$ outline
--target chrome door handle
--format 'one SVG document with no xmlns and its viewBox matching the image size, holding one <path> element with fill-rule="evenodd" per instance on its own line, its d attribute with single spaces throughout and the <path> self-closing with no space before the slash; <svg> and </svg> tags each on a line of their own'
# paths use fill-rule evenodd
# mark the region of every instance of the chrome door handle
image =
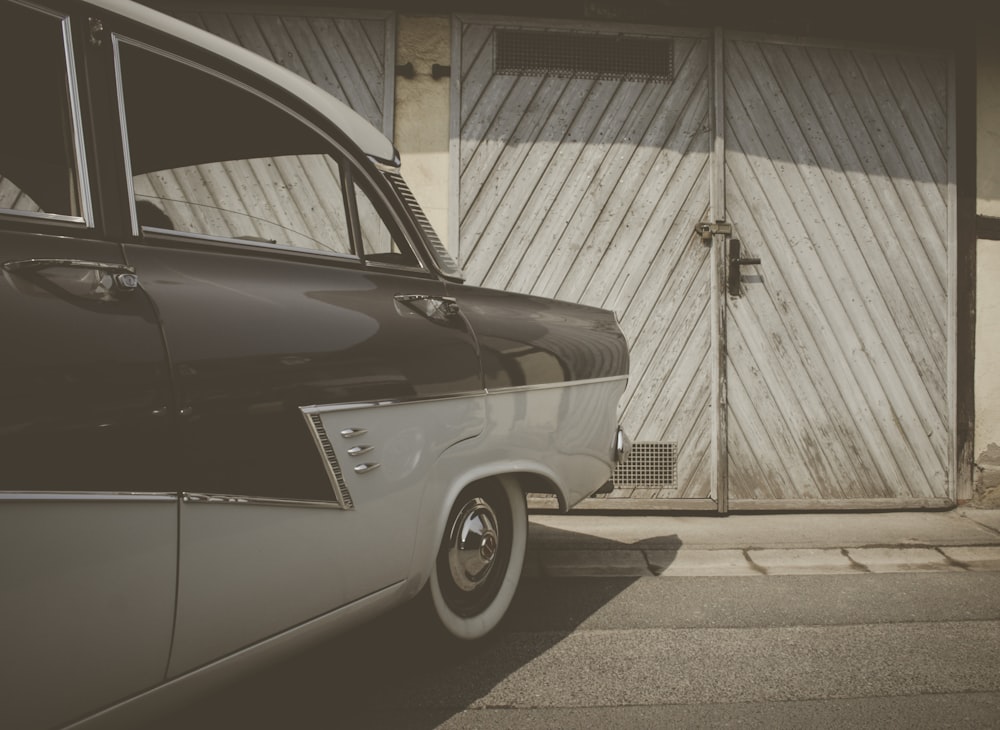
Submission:
<svg viewBox="0 0 1000 730">
<path fill-rule="evenodd" d="M 76 268 L 102 272 L 111 276 L 117 290 L 127 292 L 133 291 L 139 287 L 139 280 L 134 268 L 129 265 L 73 259 L 39 258 L 3 262 L 2 268 L 6 271 L 14 274 L 25 273 L 34 273 L 49 268 Z"/>
<path fill-rule="evenodd" d="M 418 294 L 397 294 L 393 297 L 397 304 L 430 320 L 443 323 L 447 323 L 461 312 L 455 297 Z"/>
</svg>

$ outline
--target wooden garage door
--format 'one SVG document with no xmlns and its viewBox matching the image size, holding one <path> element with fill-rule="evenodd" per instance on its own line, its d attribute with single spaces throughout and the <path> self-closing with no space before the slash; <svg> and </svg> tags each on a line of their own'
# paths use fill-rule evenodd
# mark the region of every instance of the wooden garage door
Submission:
<svg viewBox="0 0 1000 730">
<path fill-rule="evenodd" d="M 891 500 L 925 505 L 950 497 L 949 374 L 949 251 L 953 251 L 949 79 L 949 59 L 927 54 L 816 46 L 734 38 L 725 44 L 725 162 L 727 215 L 747 257 L 760 257 L 760 266 L 743 266 L 740 296 L 729 298 L 727 330 L 729 493 L 735 507 L 800 500 L 810 503 Z"/>
<path fill-rule="evenodd" d="M 710 498 L 718 507 L 937 506 L 953 499 L 950 354 L 953 350 L 949 264 L 954 253 L 950 59 L 934 54 L 812 45 L 733 35 L 664 33 L 674 47 L 669 79 L 616 78 L 590 66 L 566 75 L 561 54 L 540 54 L 557 68 L 504 69 L 498 42 L 508 30 L 538 31 L 538 27 L 464 19 L 454 45 L 459 94 L 452 101 L 459 202 L 455 228 L 462 261 L 472 283 L 574 300 L 616 309 L 631 346 L 632 373 L 622 421 L 641 447 L 617 474 L 615 496 L 668 505 L 676 497 Z M 727 294 L 728 237 L 695 235 L 696 222 L 728 221 L 745 258 L 760 257 L 761 264 L 738 267 L 737 296 Z M 606 28 L 547 29 L 547 46 L 559 48 L 568 33 L 600 35 Z M 637 28 L 619 28 L 616 37 L 643 36 Z"/>
<path fill-rule="evenodd" d="M 616 310 L 631 346 L 631 379 L 625 398 L 624 421 L 629 432 L 647 453 L 651 469 L 618 486 L 615 497 L 710 496 L 711 485 L 708 461 L 712 435 L 711 403 L 710 249 L 690 234 L 695 224 L 706 216 L 709 203 L 708 165 L 712 139 L 709 115 L 709 39 L 705 34 L 681 36 L 625 35 L 626 40 L 662 42 L 672 47 L 672 71 L 635 80 L 602 76 L 600 69 L 570 73 L 561 67 L 496 70 L 497 38 L 530 46 L 535 40 L 572 57 L 580 37 L 594 49 L 593 31 L 547 32 L 542 39 L 532 38 L 538 27 L 512 27 L 471 21 L 463 24 L 454 67 L 460 69 L 460 100 L 456 108 L 456 154 L 459 176 L 458 237 L 460 258 L 471 283 L 571 300 Z"/>
</svg>

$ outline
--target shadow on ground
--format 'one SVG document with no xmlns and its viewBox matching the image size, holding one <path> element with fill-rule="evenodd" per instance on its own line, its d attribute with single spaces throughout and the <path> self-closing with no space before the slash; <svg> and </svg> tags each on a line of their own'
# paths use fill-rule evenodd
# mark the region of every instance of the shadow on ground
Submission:
<svg viewBox="0 0 1000 730">
<path fill-rule="evenodd" d="M 504 680 L 552 648 L 625 591 L 637 578 L 583 578 L 561 579 L 535 577 L 523 579 L 508 615 L 496 632 L 485 641 L 469 645 L 449 643 L 428 629 L 425 615 L 408 605 L 345 635 L 315 647 L 283 663 L 272 666 L 149 725 L 145 730 L 199 730 L 230 728 L 309 730 L 321 728 L 404 728 L 423 730 L 438 727 L 471 706 L 479 706 Z M 549 544 L 552 538 L 571 545 L 574 534 L 546 526 L 532 525 L 532 539 Z M 642 549 L 644 545 L 624 545 L 613 541 L 597 542 L 591 536 L 587 541 L 590 549 Z M 681 547 L 677 536 L 656 537 L 655 548 Z"/>
</svg>

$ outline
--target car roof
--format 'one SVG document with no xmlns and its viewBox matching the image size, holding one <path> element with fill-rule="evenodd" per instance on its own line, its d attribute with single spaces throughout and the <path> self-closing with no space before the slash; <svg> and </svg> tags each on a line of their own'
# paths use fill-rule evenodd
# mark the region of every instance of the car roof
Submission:
<svg viewBox="0 0 1000 730">
<path fill-rule="evenodd" d="M 353 109 L 301 76 L 278 64 L 234 43 L 159 11 L 129 0 L 87 0 L 89 5 L 111 12 L 207 50 L 243 66 L 286 90 L 332 121 L 366 154 L 388 163 L 395 163 L 397 154 L 391 141 Z"/>
</svg>

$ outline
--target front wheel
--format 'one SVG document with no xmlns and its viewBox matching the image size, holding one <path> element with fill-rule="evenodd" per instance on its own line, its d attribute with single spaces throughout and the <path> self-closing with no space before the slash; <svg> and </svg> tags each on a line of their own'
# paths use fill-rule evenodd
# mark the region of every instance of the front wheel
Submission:
<svg viewBox="0 0 1000 730">
<path fill-rule="evenodd" d="M 524 493 L 517 485 L 506 480 L 489 480 L 470 485 L 461 492 L 449 515 L 442 540 L 429 582 L 430 601 L 435 616 L 446 632 L 459 639 L 472 640 L 482 638 L 497 626 L 511 603 L 521 575 L 527 539 L 527 513 Z"/>
</svg>

